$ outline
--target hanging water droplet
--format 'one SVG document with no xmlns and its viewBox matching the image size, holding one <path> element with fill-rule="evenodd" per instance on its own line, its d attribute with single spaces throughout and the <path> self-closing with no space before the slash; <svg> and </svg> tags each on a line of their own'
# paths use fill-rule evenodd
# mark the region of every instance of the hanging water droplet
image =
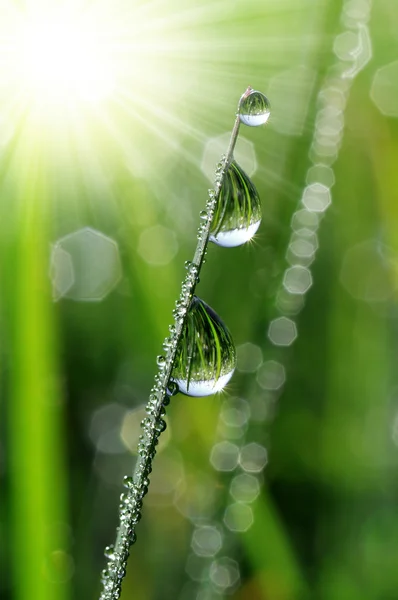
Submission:
<svg viewBox="0 0 398 600">
<path fill-rule="evenodd" d="M 248 176 L 238 164 L 233 160 L 226 170 L 212 224 L 209 239 L 218 245 L 226 247 L 234 247 L 245 243 L 251 239 L 257 231 L 261 221 L 261 206 L 259 196 L 256 188 Z"/>
<path fill-rule="evenodd" d="M 231 378 L 236 365 L 236 353 L 234 344 L 230 333 L 221 319 L 208 305 L 194 295 L 189 309 L 178 348 L 173 371 L 172 378 L 178 386 L 180 392 L 192 396 L 207 396 L 222 390 Z"/>
<path fill-rule="evenodd" d="M 239 111 L 240 121 L 246 125 L 251 126 L 258 126 L 266 123 L 270 115 L 270 105 L 269 101 L 265 95 L 258 91 L 249 89 L 249 91 L 245 93 L 241 101 Z"/>
</svg>

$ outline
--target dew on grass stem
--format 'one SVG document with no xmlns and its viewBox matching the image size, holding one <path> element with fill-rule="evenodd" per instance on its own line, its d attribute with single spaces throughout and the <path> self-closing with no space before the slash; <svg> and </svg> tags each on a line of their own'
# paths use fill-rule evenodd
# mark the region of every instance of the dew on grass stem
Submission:
<svg viewBox="0 0 398 600">
<path fill-rule="evenodd" d="M 236 366 L 236 351 L 231 335 L 223 322 L 210 307 L 194 295 L 206 254 L 210 233 L 212 241 L 219 245 L 236 246 L 248 241 L 254 234 L 260 224 L 261 216 L 260 202 L 255 186 L 232 158 L 241 122 L 251 125 L 265 123 L 269 115 L 269 105 L 264 95 L 248 88 L 240 100 L 228 150 L 217 166 L 214 189 L 209 190 L 205 209 L 200 214 L 200 223 L 197 236 L 198 241 L 193 260 L 184 263 L 187 271 L 181 286 L 181 291 L 173 312 L 174 322 L 169 327 L 169 334 L 163 342 L 164 355 L 157 356 L 158 372 L 155 376 L 146 409 L 147 415 L 141 423 L 142 432 L 138 445 L 138 458 L 133 476 L 124 478 L 125 492 L 120 496 L 119 523 L 115 544 L 106 549 L 107 565 L 102 574 L 102 591 L 99 600 L 119 600 L 121 592 L 121 582 L 125 575 L 130 546 L 136 542 L 135 528 L 141 517 L 143 499 L 148 491 L 149 479 L 160 435 L 167 427 L 163 418 L 171 397 L 181 392 L 187 395 L 206 396 L 221 390 L 231 378 Z"/>
<path fill-rule="evenodd" d="M 180 391 L 187 395 L 200 397 L 211 395 L 223 389 L 232 376 L 236 366 L 236 353 L 234 344 L 230 333 L 221 319 L 208 305 L 198 298 L 194 297 L 190 306 L 178 348 L 172 378 L 178 385 Z"/>
<path fill-rule="evenodd" d="M 259 228 L 261 221 L 261 210 L 260 199 L 256 188 L 248 176 L 234 160 L 229 165 L 224 176 L 210 232 L 210 240 L 220 246 L 229 247 L 239 246 L 250 240 Z"/>
</svg>

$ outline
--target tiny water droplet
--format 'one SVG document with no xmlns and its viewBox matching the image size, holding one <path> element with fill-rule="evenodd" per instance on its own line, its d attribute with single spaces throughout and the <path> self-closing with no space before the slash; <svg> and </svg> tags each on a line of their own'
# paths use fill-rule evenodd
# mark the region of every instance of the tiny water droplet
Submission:
<svg viewBox="0 0 398 600">
<path fill-rule="evenodd" d="M 131 489 L 133 488 L 133 477 L 129 476 L 125 476 L 123 480 L 123 484 L 126 488 Z"/>
<path fill-rule="evenodd" d="M 236 351 L 231 335 L 221 318 L 205 303 L 194 295 L 186 319 L 178 348 L 172 376 L 173 381 L 178 385 L 179 391 L 187 395 L 200 397 L 211 395 L 223 389 L 232 376 L 236 365 Z"/>
<path fill-rule="evenodd" d="M 174 396 L 179 392 L 179 388 L 176 382 L 174 381 L 169 381 L 167 385 L 167 391 L 169 396 Z"/>
<path fill-rule="evenodd" d="M 252 238 L 258 229 L 261 221 L 261 206 L 259 196 L 256 188 L 248 176 L 238 164 L 233 160 L 228 167 L 224 176 L 215 213 L 213 219 L 209 239 L 218 245 L 226 247 L 234 247 L 244 244 Z"/>
<path fill-rule="evenodd" d="M 240 103 L 239 113 L 240 121 L 246 125 L 251 126 L 258 126 L 266 123 L 270 115 L 270 105 L 269 101 L 265 95 L 258 91 L 248 89 L 250 90 L 244 94 Z"/>
<path fill-rule="evenodd" d="M 115 549 L 113 545 L 110 545 L 106 547 L 104 553 L 105 557 L 110 558 L 112 558 L 114 554 Z"/>
<path fill-rule="evenodd" d="M 157 355 L 157 365 L 160 367 L 164 367 L 165 363 L 166 363 L 166 359 L 163 355 L 159 355 L 158 357 Z"/>
<path fill-rule="evenodd" d="M 204 210 L 200 212 L 200 219 L 205 220 L 207 219 L 208 215 L 207 211 L 205 210 Z"/>
<path fill-rule="evenodd" d="M 162 419 L 160 419 L 156 424 L 156 429 L 158 433 L 160 433 L 164 432 L 167 427 L 167 426 L 166 422 Z"/>
</svg>

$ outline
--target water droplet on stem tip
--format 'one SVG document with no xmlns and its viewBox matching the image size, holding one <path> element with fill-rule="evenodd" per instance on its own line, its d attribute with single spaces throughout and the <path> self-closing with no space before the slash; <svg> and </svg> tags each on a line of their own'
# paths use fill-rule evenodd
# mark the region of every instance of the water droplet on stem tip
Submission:
<svg viewBox="0 0 398 600">
<path fill-rule="evenodd" d="M 253 127 L 263 125 L 268 121 L 270 114 L 270 105 L 269 101 L 265 95 L 258 91 L 253 90 L 249 88 L 242 97 L 239 108 L 239 113 L 240 121 L 244 124 Z"/>
</svg>

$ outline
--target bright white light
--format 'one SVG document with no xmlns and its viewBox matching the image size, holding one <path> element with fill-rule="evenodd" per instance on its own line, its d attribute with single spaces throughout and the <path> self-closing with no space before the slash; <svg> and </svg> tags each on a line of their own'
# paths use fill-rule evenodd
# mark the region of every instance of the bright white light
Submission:
<svg viewBox="0 0 398 600">
<path fill-rule="evenodd" d="M 81 17 L 59 10 L 51 14 L 36 15 L 32 18 L 21 19 L 13 34 L 12 68 L 22 91 L 41 105 L 61 105 L 70 106 L 79 100 L 96 102 L 108 96 L 114 90 L 114 77 L 110 50 L 105 37 L 95 30 L 95 24 L 90 25 Z"/>
</svg>

